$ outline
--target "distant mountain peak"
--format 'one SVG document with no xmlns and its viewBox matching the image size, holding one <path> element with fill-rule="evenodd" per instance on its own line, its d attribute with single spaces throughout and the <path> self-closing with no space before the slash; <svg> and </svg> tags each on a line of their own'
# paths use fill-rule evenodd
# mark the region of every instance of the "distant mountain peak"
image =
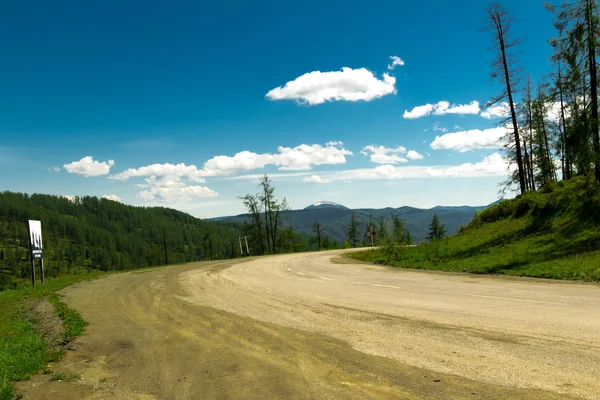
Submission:
<svg viewBox="0 0 600 400">
<path fill-rule="evenodd" d="M 320 201 L 312 204 L 306 207 L 305 210 L 307 209 L 324 208 L 333 208 L 344 209 L 348 209 L 348 208 L 340 204 L 334 202 L 328 201 Z"/>
</svg>

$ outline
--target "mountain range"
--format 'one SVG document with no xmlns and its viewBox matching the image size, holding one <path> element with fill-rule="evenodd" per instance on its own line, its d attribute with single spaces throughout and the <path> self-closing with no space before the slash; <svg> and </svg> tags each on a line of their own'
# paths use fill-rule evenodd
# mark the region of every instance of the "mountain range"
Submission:
<svg viewBox="0 0 600 400">
<path fill-rule="evenodd" d="M 351 212 L 354 211 L 360 224 L 361 239 L 366 231 L 370 214 L 376 221 L 376 228 L 381 217 L 388 219 L 393 214 L 403 219 L 415 243 L 425 240 L 428 231 L 428 227 L 434 214 L 438 215 L 442 224 L 446 226 L 448 234 L 454 234 L 463 225 L 468 224 L 477 210 L 485 209 L 490 206 L 438 206 L 428 209 L 423 209 L 406 206 L 395 208 L 390 207 L 381 209 L 357 209 L 353 210 L 343 205 L 327 201 L 322 201 L 310 205 L 300 210 L 290 210 L 283 214 L 289 218 L 290 222 L 297 232 L 313 236 L 312 225 L 315 221 L 319 221 L 325 229 L 325 234 L 332 240 L 342 243 L 346 240 L 346 234 L 349 225 Z M 220 221 L 233 222 L 242 222 L 248 218 L 247 213 L 242 215 L 215 218 Z"/>
</svg>

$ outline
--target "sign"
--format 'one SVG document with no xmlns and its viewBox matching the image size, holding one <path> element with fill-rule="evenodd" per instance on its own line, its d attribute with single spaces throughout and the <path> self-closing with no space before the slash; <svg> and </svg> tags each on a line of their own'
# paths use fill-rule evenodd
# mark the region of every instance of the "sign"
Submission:
<svg viewBox="0 0 600 400">
<path fill-rule="evenodd" d="M 32 258 L 33 260 L 38 259 L 42 259 L 42 235 L 41 222 L 34 220 L 29 220 L 29 225 L 30 245 Z"/>
<path fill-rule="evenodd" d="M 367 234 L 368 237 L 372 237 L 376 236 L 376 233 L 373 226 L 369 226 Z"/>
</svg>

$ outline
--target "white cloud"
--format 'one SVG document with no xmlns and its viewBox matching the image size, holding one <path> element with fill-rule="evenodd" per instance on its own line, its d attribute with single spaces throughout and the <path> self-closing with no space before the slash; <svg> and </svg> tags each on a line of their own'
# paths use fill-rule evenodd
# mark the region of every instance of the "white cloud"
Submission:
<svg viewBox="0 0 600 400">
<path fill-rule="evenodd" d="M 434 112 L 435 115 L 458 114 L 464 115 L 465 114 L 478 114 L 480 111 L 480 107 L 478 101 L 472 101 L 471 103 L 463 105 L 453 105 L 451 106 L 449 102 L 445 101 L 439 101 L 435 107 Z"/>
<path fill-rule="evenodd" d="M 396 79 L 385 72 L 381 80 L 375 77 L 373 73 L 365 68 L 354 69 L 345 67 L 340 71 L 325 72 L 315 71 L 307 73 L 287 83 L 282 87 L 273 88 L 265 96 L 271 100 L 295 100 L 301 104 L 316 105 L 331 101 L 370 101 L 387 95 L 396 93 L 395 83 Z"/>
<path fill-rule="evenodd" d="M 110 160 L 106 162 L 100 162 L 93 160 L 93 157 L 87 156 L 78 161 L 75 161 L 69 164 L 64 164 L 63 166 L 68 173 L 73 173 L 81 176 L 88 177 L 107 175 L 110 171 L 111 167 L 114 166 L 114 160 Z"/>
<path fill-rule="evenodd" d="M 181 201 L 186 201 L 198 197 L 210 197 L 217 196 L 218 193 L 206 187 L 202 186 L 190 185 L 190 183 L 199 183 L 204 182 L 204 178 L 207 174 L 204 170 L 200 170 L 194 165 L 187 165 L 183 163 L 177 164 L 164 163 L 166 164 L 153 164 L 135 169 L 131 168 L 111 176 L 110 179 L 123 181 L 137 177 L 144 177 L 145 184 L 137 184 L 134 186 L 147 189 L 138 193 L 138 197 L 149 202 L 166 203 L 171 203 Z"/>
<path fill-rule="evenodd" d="M 59 168 L 61 167 L 55 166 L 54 167 L 48 168 L 47 169 L 50 174 L 55 173 L 59 173 L 61 169 Z"/>
<path fill-rule="evenodd" d="M 267 165 L 273 165 L 278 166 L 280 170 L 311 170 L 314 165 L 325 165 L 342 164 L 346 162 L 346 156 L 354 154 L 342 147 L 343 142 L 330 142 L 324 146 L 316 144 L 312 145 L 303 144 L 293 148 L 280 146 L 277 153 L 273 154 L 269 153 L 259 154 L 248 151 L 243 151 L 231 156 L 216 156 L 205 162 L 202 169 L 194 165 L 178 164 L 154 164 L 137 168 L 131 168 L 111 176 L 110 179 L 123 181 L 136 177 L 144 177 L 144 183 L 138 183 L 134 186 L 146 189 L 137 195 L 141 198 L 149 201 L 166 202 L 188 200 L 194 197 L 203 197 L 216 196 L 217 193 L 208 188 L 200 186 L 190 186 L 191 183 L 201 183 L 205 181 L 205 177 L 221 177 L 263 168 Z"/>
<path fill-rule="evenodd" d="M 497 175 L 509 175 L 509 164 L 507 160 L 498 153 L 493 153 L 493 154 L 484 158 L 483 161 L 474 164 L 472 163 L 467 163 L 456 166 L 446 167 L 438 167 L 428 168 L 426 171 L 427 175 L 434 177 L 471 177 Z"/>
<path fill-rule="evenodd" d="M 413 179 L 447 178 L 470 177 L 501 176 L 507 176 L 510 174 L 509 163 L 498 153 L 494 153 L 484 158 L 480 162 L 455 165 L 413 166 L 404 166 L 382 165 L 372 168 L 366 168 L 324 172 L 320 173 L 319 178 L 331 182 L 336 182 L 351 183 L 355 181 L 366 180 L 392 180 L 408 178 Z M 275 178 L 280 180 L 289 179 L 295 179 L 299 173 L 283 173 L 275 176 Z M 257 179 L 259 175 L 248 175 L 246 176 L 238 176 L 234 179 Z"/>
<path fill-rule="evenodd" d="M 404 60 L 401 58 L 397 56 L 390 56 L 390 58 L 392 61 L 392 63 L 387 66 L 388 70 L 394 70 L 396 66 L 404 66 L 405 64 Z"/>
<path fill-rule="evenodd" d="M 444 133 L 448 132 L 448 129 L 444 127 L 440 127 L 438 123 L 435 123 L 433 126 L 433 131 L 440 131 Z"/>
<path fill-rule="evenodd" d="M 504 102 L 488 107 L 480 113 L 481 117 L 488 119 L 496 118 L 501 117 L 507 117 L 509 114 L 509 106 L 507 102 Z"/>
<path fill-rule="evenodd" d="M 441 136 L 437 136 L 430 145 L 433 150 L 456 150 L 460 152 L 465 152 L 473 149 L 492 148 L 500 148 L 502 139 L 509 131 L 506 127 L 498 127 L 482 130 L 476 129 L 445 134 Z"/>
<path fill-rule="evenodd" d="M 121 198 L 114 194 L 110 194 L 112 195 L 103 195 L 102 198 L 110 200 L 117 202 L 121 202 Z"/>
<path fill-rule="evenodd" d="M 293 148 L 280 146 L 277 153 L 273 154 L 269 153 L 259 154 L 247 151 L 240 152 L 232 156 L 217 156 L 207 161 L 204 165 L 205 176 L 222 176 L 242 172 L 246 172 L 254 169 L 263 168 L 266 164 L 278 166 L 280 170 L 310 170 L 315 165 L 332 165 L 346 163 L 346 155 L 354 155 L 351 151 L 347 150 L 341 146 L 343 142 L 329 142 L 324 146 L 316 144 L 310 145 L 303 144 Z"/>
<path fill-rule="evenodd" d="M 203 186 L 183 186 L 181 187 L 153 187 L 148 190 L 143 191 L 138 194 L 138 197 L 149 202 L 166 203 L 171 203 L 179 201 L 186 201 L 196 197 L 214 197 L 219 194 L 213 190 Z"/>
<path fill-rule="evenodd" d="M 331 181 L 327 179 L 325 179 L 317 175 L 312 175 L 312 176 L 304 178 L 303 180 L 304 182 L 323 183 L 330 183 Z"/>
<path fill-rule="evenodd" d="M 423 159 L 423 156 L 417 152 L 413 150 L 409 150 L 407 154 L 406 155 L 407 158 L 411 160 L 418 160 Z"/>
<path fill-rule="evenodd" d="M 405 110 L 403 117 L 406 119 L 415 119 L 430 115 L 434 108 L 434 105 L 430 104 L 424 104 L 426 105 L 418 106 L 414 107 L 411 111 Z"/>
<path fill-rule="evenodd" d="M 164 164 L 154 164 L 134 169 L 131 168 L 114 175 L 110 176 L 110 179 L 119 180 L 127 180 L 132 177 L 136 177 L 153 176 L 157 177 L 172 176 L 176 176 L 181 178 L 185 178 L 198 183 L 204 182 L 204 178 L 205 174 L 194 165 L 187 165 L 183 163 L 175 164 L 166 163 Z"/>
<path fill-rule="evenodd" d="M 76 199 L 76 196 L 70 195 L 63 195 L 59 196 L 62 197 L 68 200 L 73 203 L 75 203 Z"/>
<path fill-rule="evenodd" d="M 404 146 L 399 146 L 395 148 L 388 148 L 384 146 L 379 146 L 369 145 L 364 147 L 361 154 L 370 156 L 370 161 L 379 164 L 396 164 L 400 162 L 409 162 L 406 158 L 400 156 L 399 154 L 405 154 L 407 150 Z"/>
<path fill-rule="evenodd" d="M 479 114 L 480 110 L 480 107 L 478 102 L 474 100 L 468 104 L 458 105 L 452 105 L 446 101 L 440 101 L 435 104 L 427 104 L 420 106 L 414 107 L 411 111 L 405 110 L 403 117 L 406 119 L 414 119 L 423 117 L 432 114 L 437 115 L 458 114 L 462 115 L 469 114 Z"/>
</svg>

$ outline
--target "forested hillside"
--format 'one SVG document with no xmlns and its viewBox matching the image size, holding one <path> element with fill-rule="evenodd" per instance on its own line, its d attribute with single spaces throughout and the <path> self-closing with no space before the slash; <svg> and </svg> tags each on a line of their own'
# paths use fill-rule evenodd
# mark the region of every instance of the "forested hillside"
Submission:
<svg viewBox="0 0 600 400">
<path fill-rule="evenodd" d="M 13 280 L 30 277 L 30 262 L 27 219 L 36 219 L 42 221 L 43 237 L 44 265 L 47 275 L 54 276 L 66 273 L 75 273 L 83 269 L 120 270 L 211 259 L 237 257 L 239 253 L 238 237 L 240 233 L 239 226 L 229 223 L 200 220 L 182 212 L 171 209 L 158 207 L 149 208 L 129 206 L 114 201 L 92 197 L 75 198 L 74 201 L 58 196 L 4 192 L 0 194 L 0 287 L 10 285 Z"/>
<path fill-rule="evenodd" d="M 487 206 L 475 207 L 436 207 L 429 209 L 422 209 L 404 206 L 397 208 L 371 209 L 360 209 L 354 210 L 358 222 L 359 240 L 362 245 L 365 233 L 371 220 L 377 228 L 383 222 L 389 230 L 391 226 L 391 215 L 397 216 L 404 220 L 405 225 L 410 232 L 415 242 L 422 242 L 426 238 L 428 226 L 434 214 L 438 215 L 442 223 L 445 224 L 449 234 L 455 233 L 460 227 L 469 223 L 477 210 L 483 210 Z M 313 223 L 318 220 L 324 229 L 323 236 L 341 246 L 347 240 L 347 233 L 352 210 L 341 208 L 307 208 L 300 210 L 288 210 L 282 211 L 282 216 L 287 219 L 296 232 L 310 236 L 314 236 Z M 239 223 L 249 220 L 250 214 L 240 215 L 217 219 L 221 221 L 234 222 Z"/>
</svg>

